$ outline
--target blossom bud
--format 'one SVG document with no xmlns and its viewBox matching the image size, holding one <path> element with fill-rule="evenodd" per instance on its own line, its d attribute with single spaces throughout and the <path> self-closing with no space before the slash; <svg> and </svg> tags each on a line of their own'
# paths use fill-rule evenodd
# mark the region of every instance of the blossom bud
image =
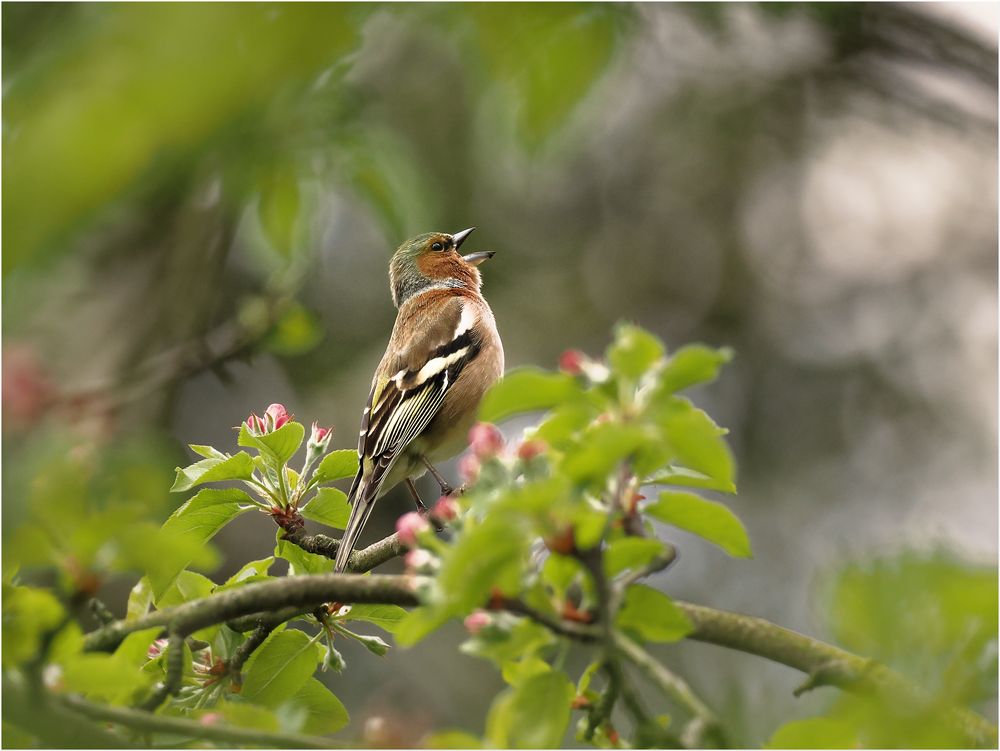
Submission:
<svg viewBox="0 0 1000 751">
<path fill-rule="evenodd" d="M 528 461 L 544 453 L 548 447 L 544 441 L 536 439 L 530 439 L 522 442 L 519 446 L 517 452 L 518 458 L 524 461 Z"/>
<path fill-rule="evenodd" d="M 502 433 L 495 425 L 488 423 L 478 423 L 469 431 L 469 443 L 474 454 L 481 460 L 492 458 L 501 452 L 504 446 L 504 439 Z"/>
<path fill-rule="evenodd" d="M 487 626 L 491 624 L 492 620 L 491 616 L 485 611 L 480 609 L 474 611 L 464 619 L 464 625 L 468 632 L 474 635 Z"/>
<path fill-rule="evenodd" d="M 456 501 L 448 496 L 441 496 L 432 509 L 432 514 L 441 521 L 446 522 L 451 521 L 457 518 L 459 511 L 459 507 Z"/>
<path fill-rule="evenodd" d="M 458 472 L 464 483 L 471 484 L 477 480 L 480 470 L 480 463 L 478 458 L 473 454 L 467 454 L 460 459 L 458 465 Z"/>
<path fill-rule="evenodd" d="M 559 359 L 559 369 L 568 374 L 576 376 L 582 374 L 584 361 L 587 359 L 585 354 L 579 350 L 571 349 L 563 352 Z"/>
<path fill-rule="evenodd" d="M 278 403 L 273 403 L 265 410 L 265 420 L 267 424 L 267 433 L 279 429 L 289 422 L 292 418 L 284 406 Z"/>
<path fill-rule="evenodd" d="M 160 638 L 153 641 L 148 648 L 147 653 L 147 659 L 152 660 L 158 658 L 167 647 L 168 641 L 166 638 Z"/>
<path fill-rule="evenodd" d="M 417 548 L 406 553 L 404 557 L 404 562 L 408 570 L 415 572 L 421 572 L 427 570 L 434 562 L 435 558 L 430 552 L 424 549 Z"/>
<path fill-rule="evenodd" d="M 263 435 L 266 431 L 264 420 L 252 412 L 245 422 L 248 431 L 255 436 Z"/>
<path fill-rule="evenodd" d="M 332 438 L 333 428 L 325 428 L 319 427 L 318 422 L 314 421 L 311 428 L 311 435 L 307 447 L 310 450 L 317 450 L 324 453 L 328 448 Z"/>
<path fill-rule="evenodd" d="M 370 652 L 379 656 L 384 656 L 389 651 L 389 645 L 379 637 L 375 636 L 362 636 L 358 635 L 357 638 Z"/>
<path fill-rule="evenodd" d="M 417 539 L 418 535 L 429 529 L 431 525 L 421 516 L 415 512 L 410 512 L 400 517 L 396 523 L 396 530 L 399 536 L 401 542 L 409 547 L 415 547 L 417 544 Z"/>
<path fill-rule="evenodd" d="M 219 724 L 223 719 L 222 713 L 214 712 L 210 712 L 203 715 L 199 718 L 199 723 L 203 726 L 210 727 Z"/>
</svg>

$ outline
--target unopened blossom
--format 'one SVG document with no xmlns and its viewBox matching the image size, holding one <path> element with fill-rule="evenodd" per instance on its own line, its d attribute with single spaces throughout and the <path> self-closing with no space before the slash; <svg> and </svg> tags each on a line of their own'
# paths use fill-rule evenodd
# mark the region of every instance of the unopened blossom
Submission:
<svg viewBox="0 0 1000 751">
<path fill-rule="evenodd" d="M 490 624 L 492 620 L 491 616 L 484 610 L 476 610 L 465 618 L 463 623 L 468 632 L 474 635 Z"/>
<path fill-rule="evenodd" d="M 522 442 L 517 449 L 517 457 L 524 461 L 528 461 L 544 453 L 548 447 L 544 441 L 537 439 L 530 439 Z"/>
<path fill-rule="evenodd" d="M 441 496 L 432 509 L 433 516 L 442 521 L 451 521 L 457 518 L 459 511 L 459 507 L 456 501 L 452 498 L 448 496 Z"/>
<path fill-rule="evenodd" d="M 495 425 L 488 423 L 478 423 L 472 427 L 469 433 L 469 441 L 470 447 L 478 459 L 483 460 L 494 457 L 502 451 L 504 446 L 504 439 L 502 433 Z"/>
<path fill-rule="evenodd" d="M 583 362 L 587 359 L 585 354 L 579 350 L 571 349 L 563 352 L 559 359 L 559 370 L 572 375 L 580 375 L 583 371 Z"/>
<path fill-rule="evenodd" d="M 307 445 L 307 450 L 316 450 L 324 453 L 328 448 L 332 438 L 333 432 L 333 428 L 324 428 L 319 426 L 317 421 L 313 421 L 311 428 L 311 433 L 309 441 Z"/>
<path fill-rule="evenodd" d="M 431 525 L 421 516 L 415 512 L 410 512 L 400 517 L 396 523 L 396 530 L 402 543 L 410 547 L 415 547 L 417 544 L 417 539 L 418 535 L 429 529 Z"/>
<path fill-rule="evenodd" d="M 458 472 L 464 483 L 469 484 L 474 483 L 478 478 L 480 470 L 480 463 L 478 458 L 473 454 L 467 454 L 460 459 L 458 463 Z"/>
</svg>

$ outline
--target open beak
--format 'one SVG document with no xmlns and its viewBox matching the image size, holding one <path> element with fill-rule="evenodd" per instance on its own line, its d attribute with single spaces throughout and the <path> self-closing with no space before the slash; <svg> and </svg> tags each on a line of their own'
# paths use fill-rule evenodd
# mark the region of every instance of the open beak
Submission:
<svg viewBox="0 0 1000 751">
<path fill-rule="evenodd" d="M 465 239 L 477 228 L 471 227 L 451 235 L 456 249 L 460 248 Z"/>
<path fill-rule="evenodd" d="M 463 260 L 472 265 L 477 266 L 484 261 L 491 258 L 495 255 L 495 251 L 482 251 L 473 253 L 462 256 Z"/>
</svg>

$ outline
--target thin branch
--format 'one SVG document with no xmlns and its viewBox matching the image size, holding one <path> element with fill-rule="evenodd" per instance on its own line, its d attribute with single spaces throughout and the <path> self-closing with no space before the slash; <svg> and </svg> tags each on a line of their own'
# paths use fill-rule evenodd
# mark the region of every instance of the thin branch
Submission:
<svg viewBox="0 0 1000 751">
<path fill-rule="evenodd" d="M 237 685 L 243 684 L 241 670 L 246 661 L 250 656 L 267 638 L 278 624 L 260 622 L 246 639 L 232 654 L 226 664 L 227 671 Z"/>
<path fill-rule="evenodd" d="M 701 719 L 707 727 L 717 726 L 718 722 L 712 710 L 701 701 L 685 681 L 668 669 L 632 640 L 625 636 L 616 632 L 613 638 L 616 649 L 644 675 L 665 694 L 686 708 L 697 718 Z"/>
<path fill-rule="evenodd" d="M 141 731 L 176 734 L 194 738 L 232 744 L 238 747 L 253 746 L 268 748 L 310 748 L 325 749 L 339 747 L 336 743 L 324 738 L 300 735 L 268 732 L 223 725 L 207 725 L 195 720 L 153 714 L 143 711 L 95 703 L 72 695 L 59 697 L 58 702 L 66 708 L 97 721 L 115 723 Z"/>
<path fill-rule="evenodd" d="M 522 615 L 544 626 L 554 633 L 584 642 L 596 641 L 601 637 L 594 627 L 572 621 L 556 618 L 548 615 L 531 607 L 522 601 L 517 599 L 502 598 L 499 602 L 499 609 L 515 614 Z"/>
</svg>

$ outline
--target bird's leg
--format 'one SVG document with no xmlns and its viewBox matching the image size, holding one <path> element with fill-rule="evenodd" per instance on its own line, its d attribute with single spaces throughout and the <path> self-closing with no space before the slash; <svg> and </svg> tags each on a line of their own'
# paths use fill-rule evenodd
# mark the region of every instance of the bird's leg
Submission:
<svg viewBox="0 0 1000 751">
<path fill-rule="evenodd" d="M 418 511 L 424 512 L 428 511 L 425 505 L 422 501 L 414 484 L 411 479 L 406 478 L 405 483 L 417 507 Z"/>
<path fill-rule="evenodd" d="M 454 493 L 454 489 L 443 477 L 424 455 L 421 455 L 421 459 L 440 487 L 442 495 L 450 496 Z"/>
</svg>

